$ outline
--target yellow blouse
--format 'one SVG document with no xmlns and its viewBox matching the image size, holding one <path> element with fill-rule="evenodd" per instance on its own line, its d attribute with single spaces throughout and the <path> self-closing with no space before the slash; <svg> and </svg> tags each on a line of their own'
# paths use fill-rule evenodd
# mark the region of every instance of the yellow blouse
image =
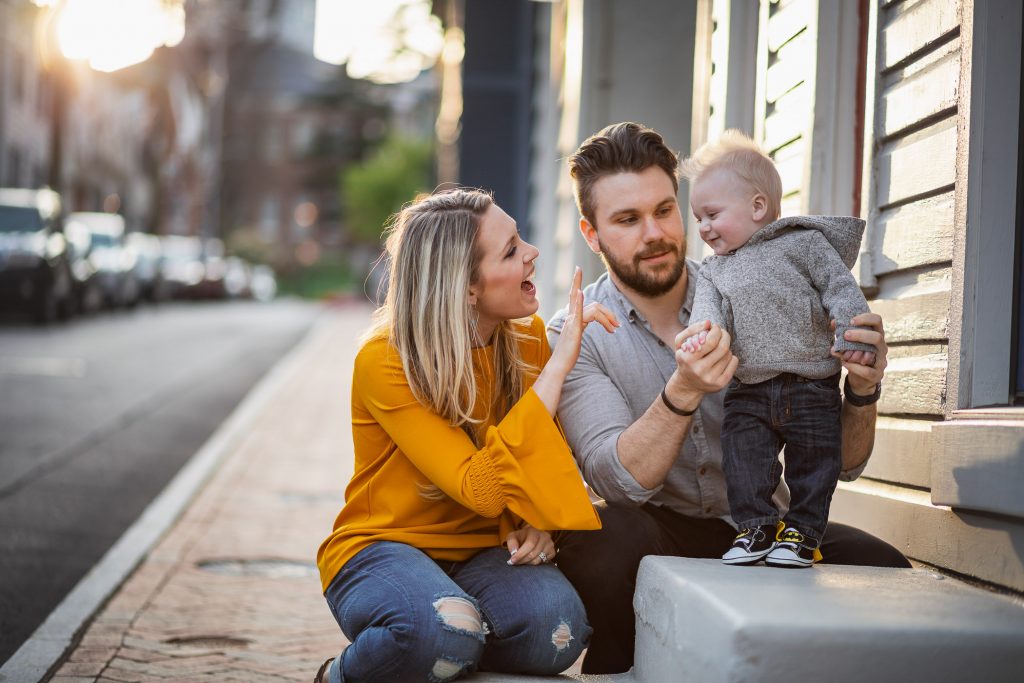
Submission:
<svg viewBox="0 0 1024 683">
<path fill-rule="evenodd" d="M 417 547 L 436 560 L 463 561 L 482 549 L 500 545 L 521 520 L 543 530 L 600 529 L 600 521 L 588 497 L 580 473 L 559 428 L 527 381 L 527 391 L 499 423 L 486 419 L 481 428 L 486 430 L 483 447 L 478 449 L 465 433 L 417 401 L 409 386 L 398 353 L 385 337 L 367 341 L 355 359 L 352 392 L 352 417 L 355 460 L 354 473 L 345 493 L 346 503 L 336 519 L 332 533 L 320 546 L 317 558 L 324 591 L 345 562 L 375 541 L 397 541 Z M 485 419 L 492 389 L 493 347 L 474 349 L 473 362 L 479 389 L 475 418 Z M 550 356 L 542 319 L 534 315 L 527 338 L 520 345 L 522 359 L 540 369 Z M 435 485 L 447 496 L 442 500 L 429 500 L 422 495 L 423 486 Z"/>
</svg>

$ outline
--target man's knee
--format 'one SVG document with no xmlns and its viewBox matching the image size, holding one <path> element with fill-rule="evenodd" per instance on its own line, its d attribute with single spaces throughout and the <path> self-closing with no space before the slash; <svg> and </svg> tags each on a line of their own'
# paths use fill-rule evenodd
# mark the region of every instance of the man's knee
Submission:
<svg viewBox="0 0 1024 683">
<path fill-rule="evenodd" d="M 558 565 L 575 585 L 578 581 L 587 581 L 589 576 L 606 587 L 613 578 L 634 578 L 640 562 L 646 555 L 663 553 L 660 528 L 657 523 L 643 507 L 604 504 L 597 507 L 603 524 L 601 530 L 569 532 L 561 543 L 558 556 Z"/>
</svg>

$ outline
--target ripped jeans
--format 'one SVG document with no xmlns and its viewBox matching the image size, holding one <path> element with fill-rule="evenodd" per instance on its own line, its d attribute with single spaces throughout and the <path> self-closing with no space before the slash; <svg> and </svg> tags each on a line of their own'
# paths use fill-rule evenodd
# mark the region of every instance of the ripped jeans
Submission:
<svg viewBox="0 0 1024 683">
<path fill-rule="evenodd" d="M 361 551 L 342 568 L 324 594 L 338 623 L 351 644 L 331 664 L 328 680 L 332 683 L 392 682 L 399 683 L 451 681 L 476 670 L 539 675 L 555 675 L 571 666 L 587 646 L 591 632 L 582 603 L 572 587 L 555 565 L 508 566 L 508 551 L 502 547 L 487 549 L 465 562 L 436 562 L 413 546 L 394 542 L 377 542 Z"/>
</svg>

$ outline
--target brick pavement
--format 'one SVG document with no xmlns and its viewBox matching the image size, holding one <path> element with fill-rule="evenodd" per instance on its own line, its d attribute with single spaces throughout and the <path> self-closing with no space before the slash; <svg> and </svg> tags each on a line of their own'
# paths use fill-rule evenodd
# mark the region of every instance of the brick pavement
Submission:
<svg viewBox="0 0 1024 683">
<path fill-rule="evenodd" d="M 316 549 L 331 527 L 352 470 L 352 446 L 349 415 L 351 372 L 358 337 L 369 323 L 370 307 L 350 304 L 327 312 L 326 329 L 316 336 L 294 371 L 180 518 L 94 618 L 75 647 L 51 677 L 50 683 L 246 682 L 310 681 L 324 658 L 337 654 L 346 643 L 323 598 L 314 564 Z M 542 679 L 479 675 L 480 682 Z M 579 674 L 579 661 L 567 674 Z"/>
<path fill-rule="evenodd" d="M 348 401 L 355 340 L 369 321 L 369 307 L 353 305 L 326 313 L 331 319 L 300 361 L 298 367 L 178 521 L 92 621 L 77 646 L 51 678 L 52 683 L 182 681 L 246 682 L 309 681 L 323 659 L 339 651 L 345 642 L 323 599 L 313 562 L 318 545 L 329 530 L 351 471 L 351 440 Z M 209 571 L 205 565 L 224 561 L 221 572 Z M 254 571 L 262 566 L 275 570 L 269 573 Z"/>
</svg>

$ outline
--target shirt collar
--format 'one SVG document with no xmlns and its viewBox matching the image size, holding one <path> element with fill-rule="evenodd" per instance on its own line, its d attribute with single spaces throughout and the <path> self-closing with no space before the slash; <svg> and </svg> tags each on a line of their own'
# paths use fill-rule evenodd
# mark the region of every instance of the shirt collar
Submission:
<svg viewBox="0 0 1024 683">
<path fill-rule="evenodd" d="M 620 290 L 606 271 L 598 280 L 597 284 L 601 287 L 607 287 L 611 297 L 617 304 L 620 312 L 627 319 L 631 321 L 639 321 L 647 325 L 648 322 L 644 316 Z M 685 265 L 687 272 L 687 287 L 679 317 L 681 322 L 688 320 L 694 301 L 699 263 L 689 258 L 685 258 Z"/>
</svg>

